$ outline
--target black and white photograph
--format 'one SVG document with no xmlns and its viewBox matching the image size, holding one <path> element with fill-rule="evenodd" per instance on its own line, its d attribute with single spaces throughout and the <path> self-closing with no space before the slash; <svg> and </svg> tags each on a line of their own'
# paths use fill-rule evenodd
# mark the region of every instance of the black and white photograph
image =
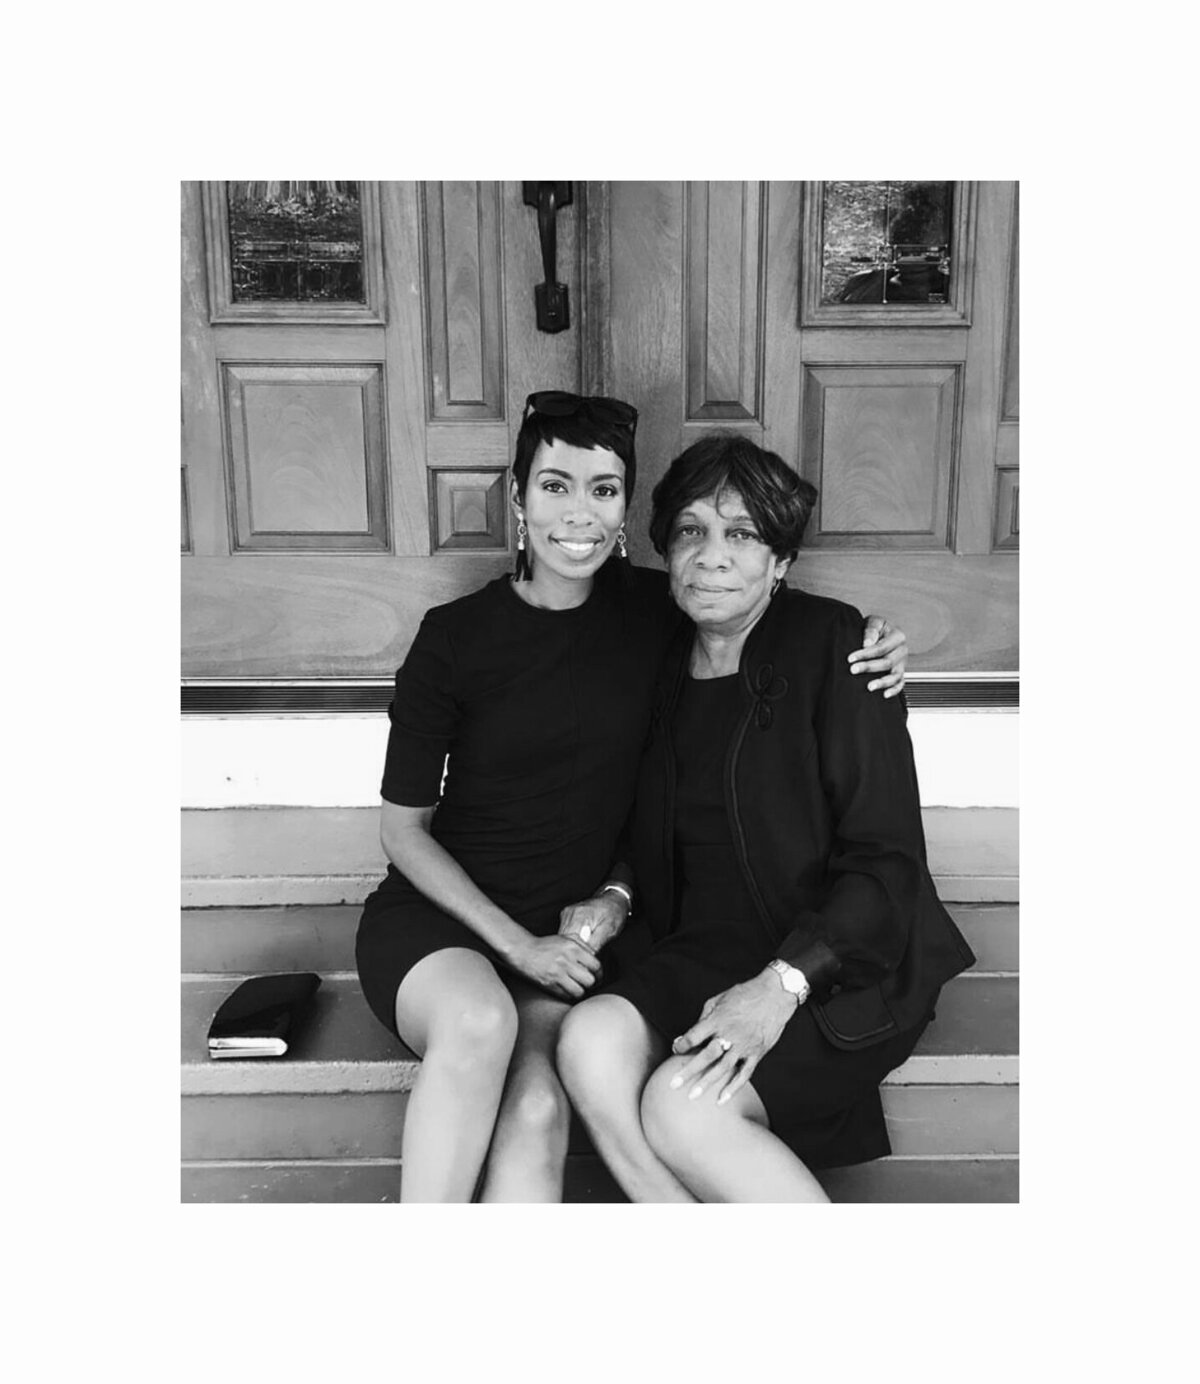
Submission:
<svg viewBox="0 0 1200 1384">
<path fill-rule="evenodd" d="M 237 1378 L 684 1384 L 823 1379 L 921 1384 L 1186 1377 L 1191 823 L 1191 524 L 1188 36 L 1186 11 L 713 5 L 295 6 L 215 0 L 204 9 L 22 9 L 10 23 L 7 327 L 8 930 L 10 1349 L 17 1377 L 215 1384 Z"/>
<path fill-rule="evenodd" d="M 182 834 L 182 1202 L 187 1203 L 1016 1203 L 1018 1177 L 1019 191 L 1018 181 L 186 181 L 182 182 L 181 726 Z"/>
</svg>

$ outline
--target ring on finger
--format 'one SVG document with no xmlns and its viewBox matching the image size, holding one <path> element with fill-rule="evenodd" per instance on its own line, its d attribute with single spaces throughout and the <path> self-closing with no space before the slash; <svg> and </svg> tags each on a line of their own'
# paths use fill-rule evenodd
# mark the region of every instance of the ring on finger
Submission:
<svg viewBox="0 0 1200 1384">
<path fill-rule="evenodd" d="M 732 1042 L 727 1039 L 718 1037 L 716 1040 L 722 1051 L 726 1053 L 732 1048 Z"/>
</svg>

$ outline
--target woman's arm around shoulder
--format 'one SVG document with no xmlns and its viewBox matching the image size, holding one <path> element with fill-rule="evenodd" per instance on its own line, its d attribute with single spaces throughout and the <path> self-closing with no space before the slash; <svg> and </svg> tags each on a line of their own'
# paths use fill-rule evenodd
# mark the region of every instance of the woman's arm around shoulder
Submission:
<svg viewBox="0 0 1200 1384">
<path fill-rule="evenodd" d="M 842 601 L 819 595 L 799 587 L 793 587 L 790 594 L 800 598 L 797 608 L 803 611 L 805 623 L 815 617 L 818 629 L 826 629 L 828 621 L 840 612 L 848 619 L 852 618 L 857 629 L 841 665 L 853 675 L 873 674 L 865 684 L 869 692 L 881 692 L 886 700 L 894 699 L 903 692 L 909 651 L 906 634 L 885 617 L 873 614 L 864 619 L 854 607 Z"/>
<path fill-rule="evenodd" d="M 847 656 L 851 674 L 882 674 L 867 682 L 868 692 L 882 691 L 885 699 L 895 698 L 903 691 L 908 653 L 907 638 L 904 632 L 890 623 L 885 617 L 873 614 L 868 616 L 863 629 L 862 645 Z"/>
</svg>

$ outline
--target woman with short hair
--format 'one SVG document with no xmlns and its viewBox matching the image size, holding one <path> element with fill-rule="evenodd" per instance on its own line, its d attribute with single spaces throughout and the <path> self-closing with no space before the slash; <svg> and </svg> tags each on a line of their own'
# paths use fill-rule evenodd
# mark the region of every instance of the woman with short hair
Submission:
<svg viewBox="0 0 1200 1384">
<path fill-rule="evenodd" d="M 863 622 L 853 607 L 783 586 L 817 493 L 777 456 L 734 434 L 704 438 L 679 456 L 654 491 L 650 536 L 668 565 L 671 594 L 685 617 L 664 660 L 649 743 L 640 770 L 632 828 L 632 860 L 641 920 L 655 939 L 648 954 L 615 982 L 574 1008 L 561 1028 L 557 1062 L 565 1087 L 610 1169 L 631 1199 L 646 1201 L 827 1201 L 811 1169 L 864 1161 L 890 1152 L 878 1088 L 885 1075 L 906 1060 L 930 1019 L 942 984 L 975 961 L 969 947 L 936 897 L 927 866 L 916 777 L 903 703 L 875 697 L 843 673 Z"/>
</svg>

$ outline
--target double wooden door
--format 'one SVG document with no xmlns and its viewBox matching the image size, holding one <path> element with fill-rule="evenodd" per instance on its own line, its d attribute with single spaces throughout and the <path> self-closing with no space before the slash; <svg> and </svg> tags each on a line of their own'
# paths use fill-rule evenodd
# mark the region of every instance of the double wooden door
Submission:
<svg viewBox="0 0 1200 1384">
<path fill-rule="evenodd" d="M 1017 665 L 1016 184 L 573 183 L 571 204 L 557 212 L 557 279 L 568 286 L 570 325 L 556 334 L 537 330 L 533 294 L 544 273 L 537 212 L 525 204 L 522 183 L 339 183 L 183 184 L 183 673 L 192 680 L 388 678 L 403 658 L 424 610 L 479 585 L 512 565 L 507 472 L 526 394 L 541 387 L 620 395 L 638 405 L 639 486 L 629 524 L 635 561 L 657 562 L 644 537 L 650 490 L 676 453 L 706 430 L 735 429 L 778 452 L 817 484 L 821 497 L 795 579 L 896 619 L 909 634 L 913 671 L 1014 670 Z M 853 261 L 854 216 L 866 226 L 890 188 L 946 188 L 937 265 L 922 269 L 920 247 L 884 244 Z M 866 301 L 851 301 L 835 272 L 865 286 Z M 926 297 L 904 293 L 917 272 Z M 880 226 L 903 225 L 889 209 Z"/>
</svg>

